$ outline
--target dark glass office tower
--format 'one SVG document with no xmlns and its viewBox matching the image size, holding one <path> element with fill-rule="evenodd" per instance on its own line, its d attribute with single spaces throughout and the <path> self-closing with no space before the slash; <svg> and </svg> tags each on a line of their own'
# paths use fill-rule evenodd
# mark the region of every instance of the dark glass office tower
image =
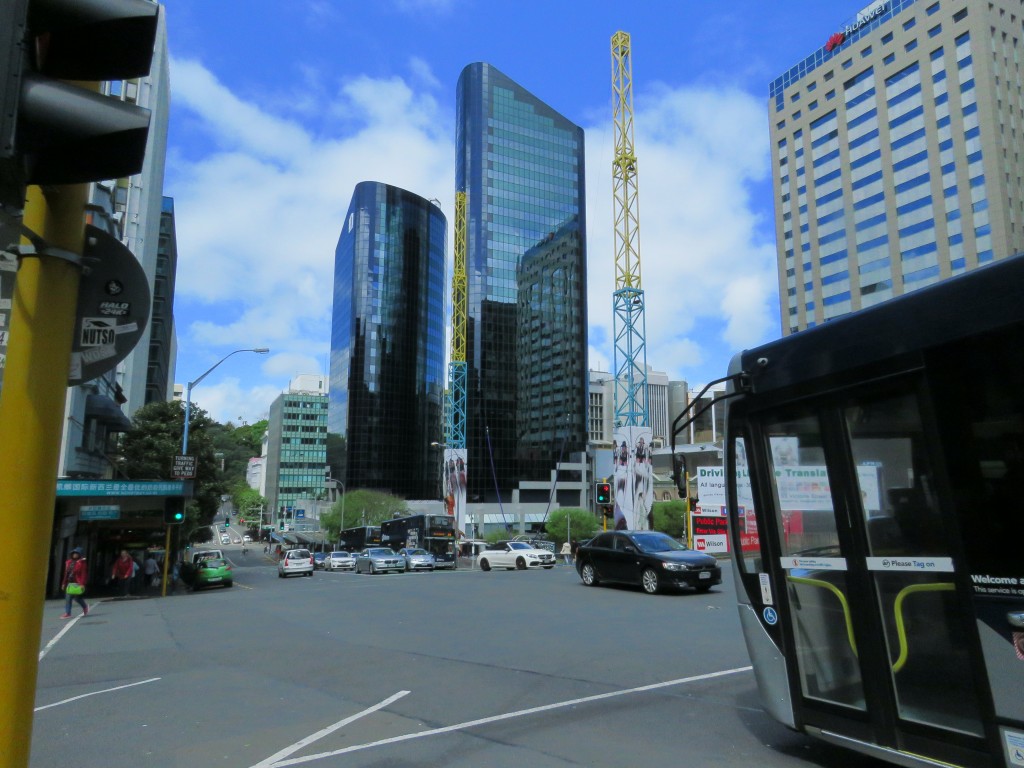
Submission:
<svg viewBox="0 0 1024 768">
<path fill-rule="evenodd" d="M 363 182 L 356 186 L 336 249 L 329 394 L 329 431 L 346 437 L 347 459 L 344 481 L 347 492 L 362 488 L 382 490 L 414 500 L 437 497 L 437 455 L 430 443 L 442 441 L 443 396 L 445 384 L 445 339 L 444 328 L 446 219 L 438 206 L 412 193 L 383 183 Z"/>
<path fill-rule="evenodd" d="M 467 360 L 469 373 L 467 399 L 468 501 L 495 501 L 497 485 L 503 501 L 508 501 L 520 480 L 547 480 L 561 455 L 565 459 L 586 449 L 586 358 L 587 354 L 584 131 L 487 63 L 474 63 L 462 70 L 457 89 L 457 189 L 467 192 L 467 259 L 468 285 Z"/>
</svg>

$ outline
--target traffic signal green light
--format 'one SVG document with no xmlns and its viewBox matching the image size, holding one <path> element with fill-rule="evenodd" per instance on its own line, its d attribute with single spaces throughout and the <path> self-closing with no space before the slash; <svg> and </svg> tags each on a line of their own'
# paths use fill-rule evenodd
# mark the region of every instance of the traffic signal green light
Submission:
<svg viewBox="0 0 1024 768">
<path fill-rule="evenodd" d="M 184 520 L 184 498 L 178 497 L 172 497 L 165 500 L 164 515 L 164 521 L 165 525 L 170 525 L 181 524 Z"/>
<path fill-rule="evenodd" d="M 611 487 L 610 483 L 601 482 L 596 484 L 596 504 L 603 505 L 611 504 Z"/>
</svg>

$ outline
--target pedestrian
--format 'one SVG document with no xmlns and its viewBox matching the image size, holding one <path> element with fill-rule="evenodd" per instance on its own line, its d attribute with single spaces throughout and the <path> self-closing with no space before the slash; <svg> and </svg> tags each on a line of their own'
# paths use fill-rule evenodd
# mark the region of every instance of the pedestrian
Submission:
<svg viewBox="0 0 1024 768">
<path fill-rule="evenodd" d="M 71 552 L 69 558 L 66 562 L 62 582 L 62 589 L 65 593 L 65 610 L 61 618 L 66 619 L 71 618 L 72 602 L 77 602 L 83 609 L 83 616 L 87 616 L 89 612 L 89 607 L 84 597 L 88 574 L 85 560 L 81 547 L 75 547 Z"/>
<path fill-rule="evenodd" d="M 126 549 L 122 549 L 120 555 L 114 562 L 112 570 L 112 578 L 117 584 L 117 591 L 123 598 L 129 595 L 131 581 L 135 570 L 135 564 L 130 555 Z"/>
<path fill-rule="evenodd" d="M 152 588 L 160 586 L 159 572 L 160 572 L 159 566 L 152 552 L 149 552 L 144 563 L 144 575 L 147 594 Z"/>
<path fill-rule="evenodd" d="M 560 553 L 563 557 L 564 562 L 567 564 L 571 564 L 572 560 L 571 546 L 568 540 L 563 543 L 561 548 Z"/>
<path fill-rule="evenodd" d="M 175 594 L 177 582 L 180 576 L 181 560 L 175 560 L 172 567 L 170 577 L 170 591 L 172 595 Z"/>
</svg>

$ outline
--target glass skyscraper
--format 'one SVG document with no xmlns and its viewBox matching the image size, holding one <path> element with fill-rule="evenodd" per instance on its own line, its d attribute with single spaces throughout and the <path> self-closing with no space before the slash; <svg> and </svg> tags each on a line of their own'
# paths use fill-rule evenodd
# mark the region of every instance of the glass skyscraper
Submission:
<svg viewBox="0 0 1024 768">
<path fill-rule="evenodd" d="M 345 490 L 376 489 L 411 499 L 439 498 L 437 450 L 430 443 L 442 441 L 443 396 L 445 385 L 445 336 L 444 332 L 446 220 L 438 205 L 403 189 L 377 182 L 362 182 L 356 186 L 336 249 L 331 339 L 329 432 L 346 437 Z"/>
<path fill-rule="evenodd" d="M 467 194 L 467 262 L 468 284 L 467 331 L 467 403 L 468 501 L 508 501 L 520 480 L 548 480 L 558 460 L 586 450 L 586 407 L 587 353 L 584 131 L 488 63 L 474 63 L 462 70 L 457 87 L 456 187 Z"/>
<path fill-rule="evenodd" d="M 1022 181 L 1024 106 L 1021 95 L 1021 3 L 1009 0 L 884 0 L 872 3 L 836 30 L 823 30 L 821 47 L 771 83 L 769 102 L 776 204 L 776 226 L 783 331 L 791 333 L 1024 250 L 1024 187 Z"/>
</svg>

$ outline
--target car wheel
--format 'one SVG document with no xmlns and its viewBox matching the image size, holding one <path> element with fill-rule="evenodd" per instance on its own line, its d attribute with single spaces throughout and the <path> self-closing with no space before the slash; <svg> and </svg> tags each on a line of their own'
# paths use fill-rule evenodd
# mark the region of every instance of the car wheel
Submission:
<svg viewBox="0 0 1024 768">
<path fill-rule="evenodd" d="M 376 571 L 374 564 L 371 562 L 369 565 L 369 569 L 368 571 L 370 575 L 375 575 Z"/>
<path fill-rule="evenodd" d="M 306 573 L 306 576 L 311 577 L 312 577 L 313 573 L 313 571 L 311 571 Z"/>
<path fill-rule="evenodd" d="M 593 586 L 599 583 L 594 567 L 589 563 L 585 563 L 581 569 L 581 579 L 586 586 Z"/>
<path fill-rule="evenodd" d="M 525 570 L 527 567 L 525 559 L 519 556 L 516 561 L 516 568 L 519 570 Z"/>
<path fill-rule="evenodd" d="M 225 586 L 230 589 L 233 585 L 233 581 L 227 581 L 229 582 L 225 582 Z"/>
<path fill-rule="evenodd" d="M 658 574 L 652 569 L 648 568 L 643 571 L 641 578 L 643 589 L 649 594 L 655 594 L 659 589 L 659 579 Z"/>
<path fill-rule="evenodd" d="M 278 574 L 279 578 L 284 578 L 284 573 L 279 571 Z"/>
<path fill-rule="evenodd" d="M 700 584 L 695 587 L 698 592 L 702 593 L 706 593 L 710 590 L 713 585 L 709 584 Z"/>
<path fill-rule="evenodd" d="M 482 559 L 478 562 L 482 571 L 490 571 L 491 567 L 487 559 Z"/>
</svg>

